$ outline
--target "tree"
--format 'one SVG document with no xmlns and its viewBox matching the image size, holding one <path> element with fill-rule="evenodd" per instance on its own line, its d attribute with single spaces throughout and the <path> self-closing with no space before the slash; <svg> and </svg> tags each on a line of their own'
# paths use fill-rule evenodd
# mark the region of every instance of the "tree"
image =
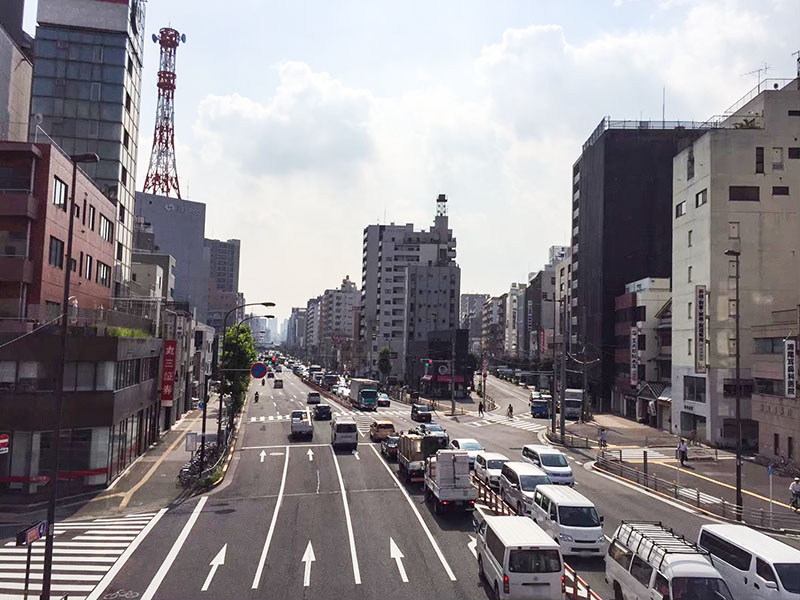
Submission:
<svg viewBox="0 0 800 600">
<path fill-rule="evenodd" d="M 392 367 L 390 355 L 390 349 L 387 347 L 383 347 L 379 352 L 377 365 L 378 369 L 382 376 L 384 383 L 385 383 L 388 376 L 391 373 Z"/>
<path fill-rule="evenodd" d="M 257 354 L 251 330 L 244 326 L 234 326 L 227 329 L 223 346 L 222 362 L 223 368 L 221 381 L 223 393 L 229 394 L 231 398 L 229 414 L 231 428 L 235 417 L 242 409 L 251 377 L 249 370 L 257 358 Z"/>
</svg>

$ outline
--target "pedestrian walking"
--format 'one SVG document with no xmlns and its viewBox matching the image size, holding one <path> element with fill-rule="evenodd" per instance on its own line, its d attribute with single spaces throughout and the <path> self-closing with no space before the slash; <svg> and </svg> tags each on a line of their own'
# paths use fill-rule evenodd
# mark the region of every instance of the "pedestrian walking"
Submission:
<svg viewBox="0 0 800 600">
<path fill-rule="evenodd" d="M 604 450 L 607 446 L 607 432 L 606 428 L 602 427 L 599 429 L 600 446 Z"/>
<path fill-rule="evenodd" d="M 484 415 L 484 405 L 483 401 L 480 401 L 478 407 L 478 413 L 480 417 L 483 417 Z"/>
<path fill-rule="evenodd" d="M 677 448 L 679 456 L 681 466 L 685 466 L 685 463 L 688 458 L 688 447 L 684 439 L 681 438 Z"/>
</svg>

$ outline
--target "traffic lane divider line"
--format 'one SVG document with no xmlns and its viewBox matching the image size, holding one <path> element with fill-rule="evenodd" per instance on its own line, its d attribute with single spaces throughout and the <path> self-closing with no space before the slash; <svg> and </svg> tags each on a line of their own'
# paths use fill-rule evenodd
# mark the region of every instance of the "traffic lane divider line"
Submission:
<svg viewBox="0 0 800 600">
<path fill-rule="evenodd" d="M 356 585 L 361 585 L 360 571 L 358 563 L 356 547 L 347 497 L 341 472 L 336 453 L 332 445 L 330 445 L 331 450 L 340 486 L 348 533 L 354 580 Z"/>
<path fill-rule="evenodd" d="M 99 597 L 111 583 L 130 557 L 136 550 L 143 540 L 156 525 L 163 515 L 167 512 L 168 508 L 162 508 L 156 514 L 139 533 L 136 537 L 112 566 L 90 594 L 86 598 L 86 600 L 97 600 Z M 71 558 L 70 560 L 76 560 Z"/>
<path fill-rule="evenodd" d="M 201 512 L 209 496 L 202 496 L 199 501 L 161 565 L 142 596 L 142 600 L 152 600 L 171 567 L 189 535 Z"/>
<path fill-rule="evenodd" d="M 662 461 L 654 461 L 652 464 L 660 465 L 666 467 L 674 469 L 683 474 L 687 474 L 715 484 L 728 489 L 735 490 L 735 486 L 723 482 L 704 475 L 680 468 Z M 766 502 L 768 504 L 771 502 L 778 506 L 791 509 L 791 505 L 775 500 L 770 501 L 769 498 L 742 488 L 743 493 Z"/>
<path fill-rule="evenodd" d="M 374 445 L 370 445 L 381 463 L 386 469 L 404 496 L 424 531 L 442 565 L 451 581 L 456 581 L 457 579 L 440 548 L 407 491 L 403 486 L 395 474 L 377 450 Z"/>
<path fill-rule="evenodd" d="M 260 583 L 260 580 L 266 560 L 269 548 L 274 532 L 280 507 L 281 505 L 284 492 L 289 461 L 289 446 L 286 447 L 284 466 L 281 482 L 275 507 L 270 525 L 262 552 L 260 556 L 255 575 L 250 589 L 257 589 Z"/>
</svg>

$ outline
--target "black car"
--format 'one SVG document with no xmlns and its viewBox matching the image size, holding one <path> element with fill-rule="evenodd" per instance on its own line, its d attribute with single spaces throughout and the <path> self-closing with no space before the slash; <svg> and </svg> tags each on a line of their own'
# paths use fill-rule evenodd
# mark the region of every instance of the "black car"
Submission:
<svg viewBox="0 0 800 600">
<path fill-rule="evenodd" d="M 314 406 L 313 412 L 313 416 L 314 420 L 330 420 L 332 417 L 332 413 L 330 405 L 326 404 L 318 404 Z"/>
<path fill-rule="evenodd" d="M 413 404 L 411 408 L 411 420 L 421 422 L 426 422 L 430 423 L 432 419 L 431 411 L 429 406 L 425 404 Z"/>
<path fill-rule="evenodd" d="M 272 371 L 268 371 L 266 376 L 268 377 L 266 378 L 274 378 L 275 375 L 274 374 Z"/>
<path fill-rule="evenodd" d="M 381 454 L 389 460 L 396 460 L 397 458 L 399 436 L 393 435 L 388 437 L 381 442 Z"/>
<path fill-rule="evenodd" d="M 283 388 L 283 380 L 281 379 L 275 379 L 273 385 L 273 387 L 274 389 Z"/>
<path fill-rule="evenodd" d="M 388 394 L 382 392 L 378 394 L 377 401 L 377 407 L 391 407 L 391 402 Z"/>
</svg>

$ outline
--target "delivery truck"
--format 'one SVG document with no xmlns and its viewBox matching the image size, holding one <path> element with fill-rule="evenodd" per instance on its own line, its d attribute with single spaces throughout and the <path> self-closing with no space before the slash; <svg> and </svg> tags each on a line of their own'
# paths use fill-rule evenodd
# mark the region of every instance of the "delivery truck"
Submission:
<svg viewBox="0 0 800 600">
<path fill-rule="evenodd" d="M 427 459 L 424 478 L 426 500 L 434 504 L 434 513 L 438 514 L 444 510 L 463 511 L 473 510 L 477 495 L 477 488 L 472 485 L 469 463 L 469 456 L 467 452 L 462 450 L 439 450 L 436 455 Z"/>
<path fill-rule="evenodd" d="M 370 379 L 364 379 L 352 378 L 350 381 L 350 401 L 352 406 L 361 410 L 377 410 L 378 382 Z"/>
</svg>

